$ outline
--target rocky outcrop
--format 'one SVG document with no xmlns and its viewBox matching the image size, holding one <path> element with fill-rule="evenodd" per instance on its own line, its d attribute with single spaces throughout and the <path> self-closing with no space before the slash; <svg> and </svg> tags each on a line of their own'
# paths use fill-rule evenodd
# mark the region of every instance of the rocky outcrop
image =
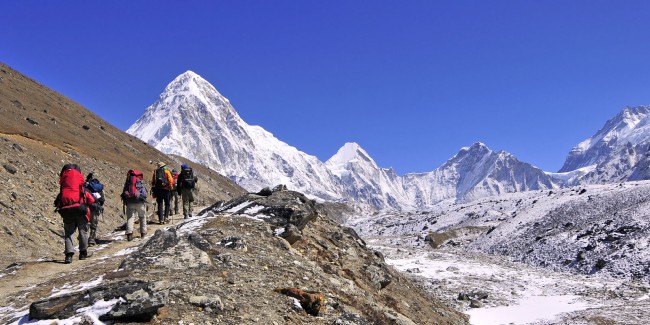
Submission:
<svg viewBox="0 0 650 325">
<path fill-rule="evenodd" d="M 204 323 L 208 319 L 228 324 L 468 324 L 467 318 L 430 295 L 415 282 L 398 273 L 383 261 L 382 255 L 370 250 L 353 229 L 343 227 L 328 217 L 321 205 L 296 192 L 280 190 L 265 196 L 249 194 L 205 211 L 201 215 L 169 229 L 157 231 L 147 243 L 124 259 L 119 270 L 109 277 L 116 284 L 106 284 L 74 295 L 89 305 L 98 300 L 86 295 L 90 292 L 108 292 L 102 286 L 124 286 L 121 278 L 148 279 L 149 283 L 165 283 L 164 292 L 150 291 L 149 296 L 167 297 L 152 321 L 159 323 Z M 106 297 L 116 304 L 111 310 L 129 302 L 129 295 L 111 295 L 102 293 L 101 297 Z M 286 228 L 301 234 L 289 241 L 283 237 Z M 34 305 L 52 304 L 46 300 Z M 56 314 L 62 317 L 70 314 Z"/>
<path fill-rule="evenodd" d="M 98 317 L 101 321 L 131 322 L 136 321 L 150 321 L 167 302 L 169 284 L 163 281 L 155 283 L 133 280 L 127 280 L 99 286 L 90 289 L 55 297 L 32 303 L 29 309 L 29 319 L 65 319 L 74 316 L 79 310 L 90 309 L 96 306 L 104 309 L 104 313 Z"/>
</svg>

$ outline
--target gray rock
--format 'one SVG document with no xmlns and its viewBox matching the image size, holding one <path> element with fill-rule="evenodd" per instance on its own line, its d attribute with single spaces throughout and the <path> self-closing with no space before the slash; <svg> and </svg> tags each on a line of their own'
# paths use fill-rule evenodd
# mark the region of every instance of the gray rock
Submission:
<svg viewBox="0 0 650 325">
<path fill-rule="evenodd" d="M 269 189 L 264 189 L 258 193 L 245 195 L 231 201 L 216 209 L 215 212 L 224 211 L 238 206 L 242 206 L 239 211 L 233 213 L 248 214 L 246 211 L 252 206 L 263 206 L 264 208 L 260 209 L 256 214 L 265 215 L 263 219 L 275 226 L 285 226 L 288 224 L 294 224 L 300 231 L 310 222 L 316 219 L 319 214 L 314 201 L 310 200 L 301 193 L 293 191 L 286 190 L 274 192 Z M 247 202 L 251 204 L 243 204 Z"/>
<path fill-rule="evenodd" d="M 294 225 L 292 224 L 288 224 L 285 228 L 284 232 L 280 234 L 280 237 L 284 238 L 290 245 L 292 245 L 302 238 L 302 234 L 300 230 Z"/>
<path fill-rule="evenodd" d="M 245 241 L 243 238 L 235 236 L 228 236 L 230 237 L 223 238 L 219 243 L 221 246 L 232 249 L 236 250 L 240 250 L 246 252 L 248 249 Z"/>
<path fill-rule="evenodd" d="M 368 276 L 371 285 L 377 289 L 383 289 L 391 283 L 392 279 L 391 275 L 386 269 L 384 265 L 377 266 L 375 265 L 368 265 L 365 269 L 365 271 Z"/>
<path fill-rule="evenodd" d="M 220 297 L 216 296 L 211 296 L 211 297 L 200 295 L 202 296 L 191 296 L 189 299 L 190 304 L 204 308 L 209 308 L 214 309 L 218 311 L 224 311 L 224 305 Z"/>
<path fill-rule="evenodd" d="M 191 268 L 211 267 L 212 262 L 208 254 L 195 245 L 201 246 L 206 245 L 200 240 L 195 238 L 196 245 L 190 242 L 188 238 L 180 238 L 173 228 L 170 230 L 157 230 L 150 240 L 138 251 L 126 257 L 120 266 L 121 269 L 133 270 L 140 269 L 145 269 L 149 267 L 158 267 L 166 269 L 181 270 Z"/>
<path fill-rule="evenodd" d="M 256 194 L 262 196 L 266 197 L 271 196 L 273 192 L 269 187 L 265 187 Z"/>
<path fill-rule="evenodd" d="M 204 238 L 199 234 L 195 232 L 190 232 L 188 236 L 188 241 L 194 246 L 202 250 L 203 251 L 207 251 L 211 249 L 212 245 Z"/>
<path fill-rule="evenodd" d="M 5 163 L 7 164 L 3 164 L 4 169 L 8 172 L 12 174 L 15 174 L 17 172 L 17 168 L 13 165 L 9 163 Z"/>
<path fill-rule="evenodd" d="M 272 189 L 272 192 L 275 192 L 286 191 L 288 190 L 286 185 L 284 184 L 280 184 L 276 186 Z"/>
<path fill-rule="evenodd" d="M 97 302 L 102 300 L 106 301 L 116 299 L 122 299 L 104 315 L 99 315 L 99 320 L 140 321 L 150 321 L 166 303 L 168 295 L 168 290 L 155 291 L 153 283 L 135 280 L 128 280 L 99 286 L 76 292 L 35 302 L 30 305 L 29 319 L 65 319 L 73 316 L 78 309 L 91 306 Z"/>
<path fill-rule="evenodd" d="M 459 268 L 455 266 L 450 266 L 446 268 L 446 271 L 453 272 L 458 272 L 459 270 Z"/>
</svg>

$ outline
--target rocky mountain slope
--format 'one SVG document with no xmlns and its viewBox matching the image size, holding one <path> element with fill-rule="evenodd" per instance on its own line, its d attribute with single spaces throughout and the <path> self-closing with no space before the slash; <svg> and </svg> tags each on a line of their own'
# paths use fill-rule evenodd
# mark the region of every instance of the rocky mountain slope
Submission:
<svg viewBox="0 0 650 325">
<path fill-rule="evenodd" d="M 647 249 L 650 244 L 650 181 L 602 185 L 595 185 L 519 193 L 514 193 L 480 199 L 466 203 L 439 203 L 432 211 L 399 215 L 384 214 L 352 220 L 351 225 L 363 236 L 389 236 L 397 238 L 411 238 L 409 245 L 416 247 L 431 246 L 435 248 L 447 246 L 460 247 L 469 251 L 507 256 L 517 261 L 558 271 L 566 271 L 587 274 L 605 274 L 616 278 L 650 280 L 650 254 Z"/>
<path fill-rule="evenodd" d="M 122 323 L 145 322 L 164 324 L 196 323 L 200 324 L 468 324 L 467 318 L 428 294 L 417 283 L 398 273 L 384 262 L 382 255 L 366 247 L 365 242 L 351 229 L 342 227 L 327 216 L 322 206 L 299 193 L 280 189 L 276 191 L 245 195 L 224 204 L 218 204 L 203 211 L 198 217 L 161 229 L 137 246 L 106 254 L 92 266 L 86 265 L 75 271 L 66 269 L 71 265 L 49 265 L 44 273 L 53 279 L 35 283 L 23 289 L 0 290 L 0 321 L 24 323 L 28 318 L 64 322 L 92 322 L 96 320 Z M 11 273 L 0 276 L 0 284 L 8 280 L 18 284 L 32 266 L 16 265 Z M 64 278 L 49 270 L 55 266 L 68 273 Z"/>
<path fill-rule="evenodd" d="M 0 265 L 34 260 L 62 253 L 63 247 L 61 217 L 54 212 L 53 201 L 59 189 L 58 176 L 61 167 L 67 163 L 75 163 L 80 165 L 84 174 L 93 171 L 98 179 L 105 184 L 106 208 L 99 229 L 100 236 L 123 224 L 121 200 L 119 196 L 128 169 L 141 169 L 149 178 L 155 167 L 152 162 L 164 161 L 172 165 L 178 165 L 182 162 L 193 164 L 184 158 L 168 156 L 138 139 L 119 130 L 77 103 L 25 76 L 4 64 L 0 64 L 0 153 L 0 176 L 4 181 L 4 186 L 0 187 L 0 215 L 3 221 L 0 227 Z M 240 186 L 211 170 L 194 164 L 198 178 L 197 205 L 207 205 L 217 200 L 226 200 L 245 192 Z"/>
</svg>

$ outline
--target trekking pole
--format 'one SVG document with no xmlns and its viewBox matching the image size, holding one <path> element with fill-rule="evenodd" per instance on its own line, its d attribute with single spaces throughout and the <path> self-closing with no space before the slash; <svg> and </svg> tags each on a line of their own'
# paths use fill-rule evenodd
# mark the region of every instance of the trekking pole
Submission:
<svg viewBox="0 0 650 325">
<path fill-rule="evenodd" d="M 125 219 L 126 212 L 125 208 L 126 206 L 124 203 L 123 205 L 123 213 L 122 218 Z"/>
</svg>

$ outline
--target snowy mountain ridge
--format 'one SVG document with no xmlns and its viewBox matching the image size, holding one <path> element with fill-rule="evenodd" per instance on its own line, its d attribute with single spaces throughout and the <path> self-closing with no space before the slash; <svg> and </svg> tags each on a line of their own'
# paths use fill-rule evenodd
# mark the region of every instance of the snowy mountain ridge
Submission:
<svg viewBox="0 0 650 325">
<path fill-rule="evenodd" d="M 146 109 L 144 114 L 126 131 L 166 153 L 180 155 L 214 169 L 232 179 L 250 191 L 282 184 L 319 199 L 352 202 L 362 208 L 404 210 L 426 209 L 444 200 L 468 201 L 487 196 L 513 192 L 551 189 L 583 183 L 593 183 L 621 179 L 643 179 L 647 176 L 641 166 L 650 166 L 650 161 L 644 156 L 648 149 L 639 147 L 647 142 L 650 124 L 647 118 L 650 107 L 627 108 L 593 137 L 584 141 L 573 149 L 560 173 L 548 173 L 518 159 L 506 151 L 494 152 L 480 142 L 464 148 L 441 166 L 428 173 L 413 173 L 399 176 L 391 169 L 381 168 L 359 144 L 352 142 L 346 143 L 325 163 L 281 141 L 259 126 L 251 126 L 241 119 L 228 100 L 219 93 L 214 86 L 194 72 L 187 71 L 176 78 L 167 86 L 157 101 Z"/>
<path fill-rule="evenodd" d="M 340 188 L 339 181 L 316 157 L 308 155 L 277 139 L 270 133 L 258 126 L 249 125 L 241 119 L 228 100 L 224 97 L 210 84 L 194 72 L 188 71 L 173 80 L 165 89 L 157 101 L 146 109 L 144 114 L 126 131 L 164 152 L 182 156 L 215 169 L 250 190 L 256 190 L 281 183 L 290 184 L 293 189 L 326 199 L 339 199 Z"/>
<path fill-rule="evenodd" d="M 613 118 L 607 121 L 602 129 L 593 136 L 576 145 L 570 152 L 559 173 L 568 172 L 583 168 L 588 168 L 592 170 L 569 185 L 585 183 L 596 183 L 646 179 L 646 171 L 648 164 L 646 157 L 650 146 L 650 106 L 638 106 L 636 107 L 626 107 Z"/>
</svg>

